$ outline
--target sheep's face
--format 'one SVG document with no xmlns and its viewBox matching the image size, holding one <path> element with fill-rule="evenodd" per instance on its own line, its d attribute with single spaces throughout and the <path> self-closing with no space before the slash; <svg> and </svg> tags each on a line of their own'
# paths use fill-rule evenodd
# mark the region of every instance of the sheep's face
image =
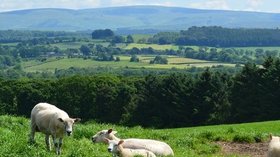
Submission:
<svg viewBox="0 0 280 157">
<path fill-rule="evenodd" d="M 118 153 L 119 152 L 118 145 L 119 142 L 115 140 L 109 140 L 107 141 L 108 143 L 108 152 L 114 153 Z"/>
<path fill-rule="evenodd" d="M 112 131 L 112 129 L 108 129 L 110 130 L 104 130 L 100 131 L 93 136 L 92 137 L 92 142 L 95 143 L 106 142 L 105 139 L 109 139 L 112 140 L 112 136 L 116 133 L 117 133 L 116 131 Z"/>
<path fill-rule="evenodd" d="M 64 119 L 60 118 L 58 120 L 63 123 L 65 131 L 65 133 L 69 136 L 72 134 L 73 126 L 74 123 L 80 121 L 80 119 L 78 118 L 72 119 L 74 118 L 68 118 Z"/>
</svg>

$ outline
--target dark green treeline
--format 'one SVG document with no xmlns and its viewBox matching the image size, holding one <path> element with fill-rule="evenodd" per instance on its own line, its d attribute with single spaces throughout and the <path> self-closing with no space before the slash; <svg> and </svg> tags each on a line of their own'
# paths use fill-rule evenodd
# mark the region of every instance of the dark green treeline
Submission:
<svg viewBox="0 0 280 157">
<path fill-rule="evenodd" d="M 214 124 L 245 122 L 280 119 L 280 60 L 276 59 L 268 58 L 262 66 L 258 67 L 253 64 L 247 64 L 242 71 L 234 76 L 228 74 L 216 72 L 212 72 L 211 69 L 207 69 L 202 73 L 195 76 L 183 74 L 169 74 L 164 76 L 154 75 L 150 75 L 143 77 L 127 77 L 111 75 L 78 76 L 49 80 L 37 80 L 33 79 L 23 80 L 0 80 L 0 114 L 6 114 L 23 115 L 29 118 L 32 107 L 39 102 L 49 102 L 68 112 L 71 117 L 81 117 L 84 121 L 91 120 L 128 125 L 140 125 L 146 127 L 166 128 L 171 127 L 179 127 Z"/>
</svg>

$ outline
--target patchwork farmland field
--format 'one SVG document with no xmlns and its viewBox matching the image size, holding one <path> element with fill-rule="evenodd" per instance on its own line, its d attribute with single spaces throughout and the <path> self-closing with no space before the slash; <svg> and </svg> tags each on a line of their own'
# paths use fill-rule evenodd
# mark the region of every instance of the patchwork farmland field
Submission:
<svg viewBox="0 0 280 157">
<path fill-rule="evenodd" d="M 176 57 L 172 56 L 166 56 L 169 62 L 168 64 L 152 64 L 148 63 L 156 56 L 144 55 L 140 55 L 139 57 L 140 61 L 138 62 L 130 62 L 130 56 L 119 56 L 121 61 L 117 62 L 111 61 L 95 61 L 91 59 L 75 58 L 64 58 L 60 59 L 50 58 L 43 62 L 36 60 L 26 61 L 22 62 L 22 66 L 24 71 L 28 72 L 45 71 L 53 72 L 56 69 L 67 69 L 71 67 L 86 68 L 106 67 L 117 68 L 142 68 L 165 69 L 169 69 L 174 68 L 183 69 L 193 67 L 208 67 L 220 65 L 229 66 L 233 67 L 236 64 L 231 64 L 212 62 L 201 60 L 185 58 Z"/>
</svg>

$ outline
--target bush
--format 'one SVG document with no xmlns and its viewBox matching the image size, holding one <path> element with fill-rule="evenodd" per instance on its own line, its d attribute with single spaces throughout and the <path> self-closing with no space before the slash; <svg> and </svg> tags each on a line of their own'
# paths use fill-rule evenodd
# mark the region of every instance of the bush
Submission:
<svg viewBox="0 0 280 157">
<path fill-rule="evenodd" d="M 167 59 L 163 57 L 158 55 L 158 56 L 155 57 L 153 61 L 152 59 L 150 62 L 150 64 L 168 64 L 168 60 Z"/>
</svg>

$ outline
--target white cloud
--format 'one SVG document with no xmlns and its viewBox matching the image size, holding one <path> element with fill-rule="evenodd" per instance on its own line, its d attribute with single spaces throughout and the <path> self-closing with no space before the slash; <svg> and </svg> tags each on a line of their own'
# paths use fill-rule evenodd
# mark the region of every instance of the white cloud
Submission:
<svg viewBox="0 0 280 157">
<path fill-rule="evenodd" d="M 154 5 L 169 6 L 175 6 L 175 4 L 173 2 L 169 1 L 162 1 L 158 0 L 154 1 L 146 0 L 111 0 L 111 2 L 110 6 L 122 6 L 137 5 Z"/>
<path fill-rule="evenodd" d="M 189 3 L 188 2 L 187 7 L 195 8 L 204 9 L 217 9 L 226 10 L 230 9 L 230 8 L 227 2 L 225 1 L 227 0 L 208 0 L 210 1 L 200 2 Z"/>
<path fill-rule="evenodd" d="M 263 2 L 263 0 L 247 0 L 247 2 L 248 6 L 249 6 L 253 8 L 259 7 Z"/>
<path fill-rule="evenodd" d="M 248 11 L 260 11 L 259 7 L 262 5 L 263 1 L 264 0 L 247 0 L 246 8 L 243 10 Z"/>
<path fill-rule="evenodd" d="M 111 3 L 112 6 L 116 6 L 117 4 L 117 6 L 124 5 L 131 5 L 132 3 L 132 1 L 130 0 L 112 0 Z"/>
</svg>

